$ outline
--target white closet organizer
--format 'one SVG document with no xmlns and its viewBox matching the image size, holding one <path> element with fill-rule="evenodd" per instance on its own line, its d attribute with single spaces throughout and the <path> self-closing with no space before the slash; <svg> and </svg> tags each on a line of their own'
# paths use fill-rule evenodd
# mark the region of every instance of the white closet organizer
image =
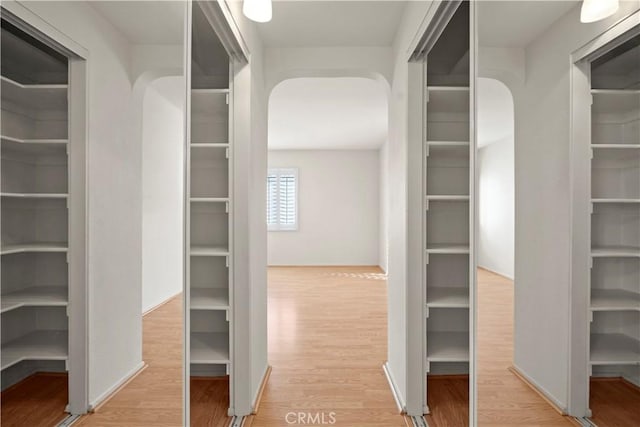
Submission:
<svg viewBox="0 0 640 427">
<path fill-rule="evenodd" d="M 189 113 L 188 117 L 189 129 L 187 141 L 187 241 L 185 305 L 188 313 L 187 330 L 188 377 L 218 377 L 233 374 L 231 342 L 232 333 L 233 269 L 232 243 L 233 199 L 231 182 L 233 151 L 230 136 L 230 101 L 232 97 L 231 63 L 228 55 L 198 2 L 193 2 L 192 7 Z"/>
<path fill-rule="evenodd" d="M 474 169 L 473 162 L 475 147 L 471 133 L 470 98 L 470 8 L 468 2 L 462 2 L 427 55 L 425 63 L 426 77 L 424 132 L 423 190 L 424 198 L 423 220 L 424 264 L 423 277 L 425 301 L 426 337 L 424 349 L 426 376 L 461 374 L 469 376 L 471 332 L 470 298 L 475 278 L 475 264 L 473 254 L 473 226 Z M 424 409 L 429 412 L 428 400 L 429 390 L 427 386 Z"/>
<path fill-rule="evenodd" d="M 592 63 L 591 82 L 592 86 L 591 189 L 591 246 L 590 309 L 591 313 L 590 336 L 590 374 L 594 377 L 622 377 L 640 387 L 640 38 L 636 37 Z"/>
<path fill-rule="evenodd" d="M 2 25 L 2 46 L 1 107 L 2 111 L 1 142 L 1 318 L 2 327 L 1 350 L 2 389 L 12 386 L 35 372 L 44 371 L 67 372 L 69 320 L 67 314 L 69 295 L 68 251 L 69 231 L 68 217 L 69 179 L 68 143 L 67 58 L 59 54 L 3 20 Z"/>
</svg>

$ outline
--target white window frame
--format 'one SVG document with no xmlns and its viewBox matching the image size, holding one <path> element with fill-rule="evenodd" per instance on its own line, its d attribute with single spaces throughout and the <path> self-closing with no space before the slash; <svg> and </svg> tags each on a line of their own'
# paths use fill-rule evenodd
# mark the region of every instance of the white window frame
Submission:
<svg viewBox="0 0 640 427">
<path fill-rule="evenodd" d="M 294 197 L 295 207 L 295 220 L 294 224 L 279 224 L 281 223 L 270 224 L 267 217 L 267 227 L 268 231 L 297 231 L 299 224 L 299 176 L 297 168 L 269 168 L 268 171 L 267 177 L 274 175 L 278 176 L 278 182 L 279 180 L 279 176 L 284 175 L 293 175 L 295 182 L 295 193 Z M 278 210 L 277 214 L 278 222 L 280 217 L 279 210 L 279 201 L 278 204 Z M 276 194 L 279 193 L 279 183 L 276 187 Z M 267 200 L 267 206 L 271 201 Z M 280 199 L 277 194 L 275 198 Z M 265 184 L 268 185 L 268 180 Z M 267 195 L 268 193 L 268 187 L 267 189 Z"/>
</svg>

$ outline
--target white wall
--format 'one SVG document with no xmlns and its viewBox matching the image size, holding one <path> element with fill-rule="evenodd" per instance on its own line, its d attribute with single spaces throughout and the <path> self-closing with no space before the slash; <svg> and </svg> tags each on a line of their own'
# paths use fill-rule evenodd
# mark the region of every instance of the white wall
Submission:
<svg viewBox="0 0 640 427">
<path fill-rule="evenodd" d="M 511 93 L 506 85 L 495 79 L 479 78 L 477 85 L 477 98 L 478 122 L 477 126 L 478 150 L 477 158 L 478 176 L 479 225 L 477 246 L 478 254 L 477 261 L 479 266 L 513 279 L 514 275 L 514 103 Z"/>
<path fill-rule="evenodd" d="M 298 168 L 299 225 L 297 231 L 273 231 L 268 233 L 268 265 L 379 265 L 379 209 L 380 164 L 378 150 L 270 150 L 268 164 L 270 168 Z"/>
<path fill-rule="evenodd" d="M 570 291 L 571 241 L 570 128 L 570 54 L 618 21 L 640 7 L 640 1 L 620 1 L 620 9 L 615 15 L 597 23 L 581 24 L 579 20 L 580 4 L 562 17 L 526 48 L 526 80 L 522 88 L 512 89 L 515 103 L 516 226 L 515 297 L 515 340 L 514 364 L 555 403 L 562 408 L 566 408 L 569 396 L 568 384 Z"/>
<path fill-rule="evenodd" d="M 129 141 L 127 131 L 132 84 L 130 80 L 130 47 L 125 38 L 86 2 L 23 2 L 25 6 L 72 39 L 89 50 L 88 67 L 88 128 L 89 138 L 87 142 L 88 162 L 87 170 L 88 188 L 88 230 L 89 356 L 89 402 L 94 403 L 104 397 L 112 387 L 139 367 L 142 361 L 141 294 L 140 289 L 141 267 L 141 213 L 142 197 L 140 161 L 142 147 Z"/>
<path fill-rule="evenodd" d="M 379 221 L 379 251 L 378 255 L 379 259 L 378 264 L 384 272 L 388 272 L 388 232 L 389 190 L 388 186 L 389 180 L 389 170 L 388 166 L 389 154 L 389 144 L 387 140 L 379 150 L 379 190 L 380 195 L 379 212 L 380 216 Z"/>
<path fill-rule="evenodd" d="M 164 77 L 154 81 L 147 86 L 143 104 L 142 165 L 143 197 L 142 220 L 142 312 L 147 311 L 182 291 L 183 279 L 183 207 L 184 115 L 184 77 Z"/>
<path fill-rule="evenodd" d="M 513 279 L 514 274 L 514 140 L 512 135 L 479 148 L 478 155 L 479 183 L 479 224 L 478 261 L 479 266 Z"/>
</svg>

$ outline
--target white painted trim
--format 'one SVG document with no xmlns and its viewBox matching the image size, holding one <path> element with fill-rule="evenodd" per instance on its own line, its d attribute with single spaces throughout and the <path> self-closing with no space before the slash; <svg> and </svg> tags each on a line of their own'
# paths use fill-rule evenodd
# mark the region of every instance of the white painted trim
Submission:
<svg viewBox="0 0 640 427">
<path fill-rule="evenodd" d="M 201 9 L 227 52 L 229 56 L 240 62 L 249 62 L 250 52 L 238 26 L 231 12 L 226 0 L 218 0 L 216 1 L 198 2 L 197 4 Z"/>
<path fill-rule="evenodd" d="M 633 36 L 633 29 L 640 25 L 640 9 L 634 13 L 622 19 L 613 25 L 608 29 L 572 53 L 571 56 L 572 64 L 582 60 L 587 60 L 591 61 L 597 57 L 597 52 L 606 47 L 607 51 L 618 45 L 623 43 Z M 622 36 L 627 32 L 627 37 Z M 611 42 L 613 45 L 608 46 Z"/>
<path fill-rule="evenodd" d="M 394 380 L 391 371 L 388 366 L 388 362 L 385 362 L 382 367 L 393 396 L 397 407 L 400 413 L 403 414 L 406 412 L 405 409 L 406 406 L 401 394 L 400 394 L 395 381 Z"/>
<path fill-rule="evenodd" d="M 567 408 L 556 398 L 543 387 L 526 374 L 515 364 L 511 366 L 517 373 L 520 376 L 525 379 L 528 384 L 547 399 L 552 404 L 565 415 L 567 414 Z"/>
<path fill-rule="evenodd" d="M 126 385 L 126 383 L 138 375 L 141 371 L 147 367 L 147 364 L 143 361 L 142 361 L 132 369 L 113 385 L 94 400 L 90 403 L 89 407 L 89 411 L 93 412 L 102 404 L 104 403 L 121 388 Z"/>
<path fill-rule="evenodd" d="M 27 2 L 15 0 L 2 0 L 2 7 L 8 14 L 3 13 L 3 18 L 15 25 L 24 30 L 24 23 L 29 27 L 35 28 L 41 33 L 39 39 L 48 44 L 54 43 L 54 47 L 61 48 L 78 57 L 88 59 L 89 57 L 89 50 L 84 47 L 71 38 L 48 23 L 48 22 L 32 11 L 26 6 L 22 4 Z"/>
</svg>

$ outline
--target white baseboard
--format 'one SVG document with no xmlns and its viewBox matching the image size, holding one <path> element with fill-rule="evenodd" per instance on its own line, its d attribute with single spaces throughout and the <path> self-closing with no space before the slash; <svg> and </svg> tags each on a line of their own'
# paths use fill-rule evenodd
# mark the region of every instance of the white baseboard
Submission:
<svg viewBox="0 0 640 427">
<path fill-rule="evenodd" d="M 262 374 L 261 379 L 260 385 L 255 392 L 253 397 L 252 404 L 252 414 L 256 414 L 258 410 L 263 393 L 270 375 L 272 369 L 270 365 L 267 364 Z"/>
<path fill-rule="evenodd" d="M 395 402 L 400 413 L 404 414 L 406 411 L 406 404 L 401 394 L 400 394 L 395 381 L 394 380 L 391 371 L 388 366 L 388 362 L 383 363 L 383 370 L 393 395 Z"/>
<path fill-rule="evenodd" d="M 518 377 L 519 376 L 532 387 L 545 399 L 547 400 L 549 404 L 553 405 L 555 409 L 563 415 L 567 415 L 568 411 L 566 405 L 560 401 L 555 397 L 547 390 L 529 376 L 520 368 L 514 364 L 511 367 Z"/>
<path fill-rule="evenodd" d="M 134 378 L 148 366 L 143 360 L 138 365 L 126 374 L 118 381 L 94 400 L 90 402 L 89 407 L 89 412 L 95 412 L 100 406 L 104 404 L 114 395 L 130 381 Z"/>
</svg>

